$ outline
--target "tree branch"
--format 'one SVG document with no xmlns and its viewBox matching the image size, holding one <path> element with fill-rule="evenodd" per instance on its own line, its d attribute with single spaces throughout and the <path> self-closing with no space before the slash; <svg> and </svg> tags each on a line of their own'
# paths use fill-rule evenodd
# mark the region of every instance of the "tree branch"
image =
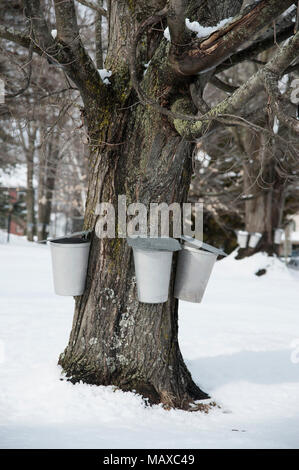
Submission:
<svg viewBox="0 0 299 470">
<path fill-rule="evenodd" d="M 273 35 L 264 39 L 255 43 L 244 49 L 230 56 L 227 62 L 225 62 L 217 66 L 215 73 L 216 74 L 228 69 L 233 66 L 247 60 L 251 60 L 257 56 L 260 53 L 273 47 L 275 44 Z M 294 30 L 294 26 L 292 25 L 279 32 L 276 36 L 276 43 L 279 43 L 287 39 L 293 35 Z"/>
<path fill-rule="evenodd" d="M 0 38 L 7 39 L 5 40 L 11 41 L 25 48 L 29 49 L 31 41 L 30 37 L 22 32 L 15 29 L 11 27 L 7 27 L 3 25 L 0 25 Z M 41 50 L 38 46 L 34 44 L 33 47 L 34 52 L 35 52 L 41 55 Z"/>
<path fill-rule="evenodd" d="M 39 0 L 24 0 L 25 12 L 26 17 L 30 20 L 31 24 L 31 29 L 30 27 L 32 33 L 30 37 L 33 42 L 43 51 L 50 51 L 54 47 L 55 49 L 55 43 L 50 33 L 48 26 L 41 9 Z"/>
<path fill-rule="evenodd" d="M 32 34 L 28 35 L 21 34 L 6 28 L 0 27 L 0 37 L 13 41 L 29 49 L 31 42 L 33 43 L 33 51 L 41 55 L 45 55 L 53 62 L 61 65 L 80 90 L 83 98 L 88 95 L 93 96 L 97 93 L 101 93 L 105 87 L 90 57 L 86 52 L 80 39 L 73 0 L 55 0 L 55 6 L 57 25 L 59 32 L 59 37 L 57 41 L 52 38 L 42 11 L 39 0 L 24 0 L 25 10 L 25 14 L 30 21 Z"/>
<path fill-rule="evenodd" d="M 169 7 L 167 15 L 167 22 L 169 29 L 171 38 L 171 42 L 176 45 L 183 45 L 188 42 L 189 42 L 190 38 L 190 33 L 189 35 L 186 29 L 185 22 L 186 9 L 189 2 L 185 0 L 169 0 Z"/>
<path fill-rule="evenodd" d="M 208 105 L 204 100 L 201 94 L 201 90 L 197 87 L 197 83 L 196 82 L 192 83 L 191 83 L 189 88 L 191 97 L 194 104 L 201 114 L 204 114 L 210 111 L 210 107 Z"/>
<path fill-rule="evenodd" d="M 54 0 L 55 13 L 56 19 L 57 35 L 57 39 L 62 41 L 67 44 L 72 48 L 78 43 L 79 39 L 79 31 L 75 9 L 74 0 Z"/>
<path fill-rule="evenodd" d="M 194 116 L 190 115 L 190 116 L 180 113 L 174 113 L 166 108 L 162 107 L 154 100 L 148 97 L 142 89 L 138 79 L 137 73 L 137 69 L 136 65 L 137 59 L 136 54 L 138 43 L 145 31 L 153 25 L 159 22 L 167 13 L 168 9 L 166 7 L 159 12 L 152 16 L 146 19 L 139 27 L 130 48 L 129 55 L 129 63 L 130 73 L 132 84 L 141 103 L 145 105 L 150 105 L 160 113 L 164 115 L 173 119 L 177 118 L 182 119 L 186 119 L 193 120 Z"/>
<path fill-rule="evenodd" d="M 206 39 L 194 42 L 188 50 L 184 49 L 180 55 L 177 46 L 171 46 L 169 58 L 174 70 L 180 75 L 187 76 L 202 73 L 210 68 L 214 68 L 225 60 L 245 42 L 249 39 L 287 9 L 293 2 L 293 0 L 284 0 L 284 3 L 279 0 L 262 0 L 256 4 L 255 3 L 252 9 L 248 12 L 235 18 L 232 22 L 213 33 Z"/>
<path fill-rule="evenodd" d="M 136 54 L 138 43 L 147 29 L 160 20 L 168 12 L 166 7 L 162 11 L 145 20 L 139 27 L 132 43 L 129 55 L 129 64 L 132 84 L 136 92 L 141 103 L 145 105 L 150 105 L 160 113 L 172 119 L 176 119 L 178 124 L 179 121 L 201 121 L 205 120 L 203 116 L 196 116 L 192 115 L 192 107 L 188 99 L 182 99 L 173 106 L 171 111 L 161 106 L 154 100 L 148 97 L 142 89 L 138 80 L 136 63 L 137 59 Z M 281 7 L 278 0 L 263 0 L 249 12 L 235 20 L 235 22 L 222 29 L 217 31 L 202 43 L 206 44 L 209 43 L 209 48 L 207 51 L 207 58 L 210 53 L 212 57 L 215 46 L 210 42 L 215 39 L 218 45 L 217 38 L 221 38 L 221 34 L 228 33 L 227 39 L 239 37 L 235 32 L 238 32 L 242 40 L 246 40 L 247 36 L 246 29 L 246 21 L 251 27 L 250 31 L 252 35 L 253 19 L 250 15 L 250 22 L 247 17 L 254 9 L 254 19 L 257 23 L 259 28 L 265 26 L 266 18 L 272 17 L 274 10 L 276 17 L 279 12 L 286 10 L 287 6 Z M 213 110 L 211 110 L 207 120 L 213 120 Z M 258 12 L 263 18 L 263 23 L 257 18 Z M 180 109 L 184 109 L 188 113 L 183 114 Z M 292 0 L 286 0 L 286 3 L 291 4 Z M 236 31 L 236 23 L 240 30 Z M 260 80 L 256 80 L 260 87 Z M 183 129 L 179 133 L 186 133 Z M 263 15 L 260 13 L 263 9 Z M 238 47 L 240 46 L 240 42 L 238 42 Z M 170 55 L 169 59 L 172 60 Z"/>
<path fill-rule="evenodd" d="M 219 89 L 227 93 L 231 93 L 235 91 L 239 87 L 233 86 L 231 85 L 222 81 L 222 80 L 215 76 L 214 76 L 210 78 L 209 82 L 215 86 Z"/>
<path fill-rule="evenodd" d="M 32 66 L 33 48 L 33 44 L 31 41 L 29 48 L 29 53 L 28 60 L 29 68 L 25 86 L 20 89 L 20 90 L 14 93 L 8 94 L 5 95 L 5 98 L 11 99 L 16 97 L 24 93 L 29 87 L 31 81 L 32 71 Z"/>
<path fill-rule="evenodd" d="M 179 133 L 186 138 L 191 139 L 200 138 L 205 132 L 213 127 L 212 121 L 220 118 L 224 115 L 236 115 L 246 104 L 263 86 L 264 73 L 269 71 L 279 78 L 283 75 L 284 71 L 296 57 L 299 46 L 299 31 L 286 45 L 277 52 L 271 60 L 245 83 L 236 90 L 233 94 L 217 105 L 199 119 L 192 123 L 177 119 L 174 120 L 174 125 Z M 175 113 L 180 110 L 184 100 L 179 100 L 172 106 L 172 111 Z"/>
<path fill-rule="evenodd" d="M 279 75 L 266 67 L 266 66 L 262 75 L 266 90 L 270 98 L 270 104 L 273 111 L 279 120 L 293 131 L 299 134 L 299 121 L 291 116 L 288 116 L 288 112 L 287 107 L 283 98 L 278 89 L 278 85 Z"/>
<path fill-rule="evenodd" d="M 75 0 L 79 3 L 95 11 L 102 16 L 108 17 L 107 16 L 107 11 L 103 8 L 99 6 L 94 4 L 91 2 L 87 0 Z"/>
</svg>

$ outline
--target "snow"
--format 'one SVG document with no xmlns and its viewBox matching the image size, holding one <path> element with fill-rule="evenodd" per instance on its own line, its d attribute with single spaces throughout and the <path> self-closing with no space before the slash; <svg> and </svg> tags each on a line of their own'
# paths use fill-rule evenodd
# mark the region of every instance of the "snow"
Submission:
<svg viewBox="0 0 299 470">
<path fill-rule="evenodd" d="M 295 15 L 296 5 L 291 5 L 287 10 L 286 9 L 284 13 L 282 13 L 283 18 L 284 17 L 287 16 L 291 13 L 293 12 Z"/>
<path fill-rule="evenodd" d="M 164 37 L 168 40 L 166 41 L 171 41 L 169 27 L 167 27 L 164 31 L 163 36 L 164 34 Z"/>
<path fill-rule="evenodd" d="M 105 69 L 98 69 L 98 71 L 102 80 L 104 84 L 109 85 L 111 83 L 108 79 L 108 77 L 111 77 L 112 73 L 112 71 L 108 71 L 108 70 L 104 68 Z"/>
<path fill-rule="evenodd" d="M 277 134 L 279 129 L 279 121 L 277 117 L 278 116 L 274 116 L 273 125 L 273 130 L 274 134 Z"/>
<path fill-rule="evenodd" d="M 27 174 L 26 165 L 22 164 L 17 164 L 11 172 L 0 169 L 0 186 L 5 187 L 15 188 L 18 187 L 26 187 L 27 185 Z"/>
<path fill-rule="evenodd" d="M 195 158 L 195 160 L 199 161 L 205 169 L 206 168 L 208 167 L 211 160 L 211 158 L 205 151 L 201 150 L 200 150 L 196 153 Z"/>
<path fill-rule="evenodd" d="M 291 231 L 290 238 L 291 242 L 299 242 L 299 231 L 293 231 L 292 233 Z M 285 231 L 282 235 L 282 241 L 286 240 L 285 239 Z"/>
<path fill-rule="evenodd" d="M 209 27 L 206 27 L 201 25 L 197 21 L 189 22 L 191 21 L 187 18 L 186 17 L 185 24 L 186 22 L 186 27 L 190 30 L 197 33 L 197 38 L 200 38 L 208 36 L 216 31 L 221 28 L 225 26 L 233 20 L 233 17 L 229 17 L 220 21 L 217 25 Z"/>
<path fill-rule="evenodd" d="M 195 380 L 222 407 L 213 409 L 209 414 L 184 412 L 179 410 L 166 411 L 160 406 L 146 407 L 140 396 L 115 390 L 111 387 L 100 387 L 83 384 L 73 385 L 61 379 L 61 372 L 56 360 L 67 343 L 71 327 L 74 302 L 72 298 L 55 296 L 52 285 L 49 250 L 47 246 L 32 244 L 19 237 L 11 236 L 12 244 L 0 244 L 0 448 L 279 448 L 298 447 L 299 411 L 299 311 L 299 277 L 296 271 L 290 270 L 279 260 L 259 254 L 242 261 L 234 260 L 234 253 L 216 264 L 202 304 L 181 303 L 179 315 L 179 336 L 182 352 Z M 267 274 L 260 277 L 253 275 L 257 270 L 267 267 Z"/>
<path fill-rule="evenodd" d="M 240 174 L 233 171 L 229 171 L 225 173 L 223 173 L 220 175 L 219 176 L 220 179 L 233 178 L 239 176 L 240 176 Z"/>
<path fill-rule="evenodd" d="M 185 21 L 186 26 L 190 31 L 198 33 L 197 34 L 197 38 L 201 38 L 206 37 L 210 35 L 219 29 L 225 26 L 233 20 L 233 17 L 229 17 L 220 21 L 217 25 L 208 27 L 200 25 L 200 23 L 196 21 L 190 22 L 189 18 L 186 18 Z M 172 41 L 171 40 L 169 28 L 168 26 L 164 31 L 163 35 L 168 41 Z"/>
<path fill-rule="evenodd" d="M 145 76 L 147 72 L 147 70 L 151 62 L 151 59 L 150 61 L 144 64 L 144 67 L 145 69 L 143 73 L 143 76 Z"/>
</svg>

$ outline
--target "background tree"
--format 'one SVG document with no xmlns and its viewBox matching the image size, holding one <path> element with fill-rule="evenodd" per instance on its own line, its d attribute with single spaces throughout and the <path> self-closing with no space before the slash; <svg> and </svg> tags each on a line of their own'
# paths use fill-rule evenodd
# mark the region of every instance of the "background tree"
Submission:
<svg viewBox="0 0 299 470">
<path fill-rule="evenodd" d="M 59 235 L 65 224 L 65 229 L 72 230 L 72 215 L 67 203 L 77 204 L 81 211 L 76 220 L 82 223 L 82 191 L 86 192 L 86 181 L 81 178 L 86 176 L 86 169 L 83 144 L 80 140 L 84 134 L 81 124 L 80 110 L 76 88 L 71 86 L 61 67 L 56 67 L 51 60 L 47 60 L 12 43 L 8 46 L 6 41 L 0 41 L 1 70 L 6 89 L 5 105 L 1 106 L 3 124 L 0 133 L 0 169 L 10 173 L 17 163 L 20 174 L 23 167 L 27 179 L 26 190 L 27 212 L 27 239 L 32 241 L 35 233 L 40 240 L 46 238 L 50 228 L 53 196 L 59 206 L 60 216 Z M 23 19 L 23 10 L 21 2 L 12 2 L 7 6 L 1 0 L 0 9 L 9 27 L 19 26 Z M 46 1 L 44 11 L 51 25 L 53 13 Z M 83 14 L 81 20 L 85 32 L 88 24 L 88 15 Z M 79 195 L 78 189 L 83 181 L 84 186 Z M 66 189 L 63 194 L 61 190 L 62 185 Z M 82 152 L 79 164 L 77 157 Z M 3 222 L 7 219 L 3 211 Z M 84 32 L 87 41 L 89 36 Z M 53 223 L 53 231 L 57 229 Z"/>
<path fill-rule="evenodd" d="M 107 18 L 108 49 L 104 67 L 112 73 L 108 80 L 103 80 L 81 39 L 74 1 L 54 0 L 57 36 L 51 35 L 47 19 L 39 0 L 24 1 L 26 26 L 22 31 L 0 26 L 0 36 L 59 64 L 81 94 L 90 149 L 89 166 L 89 186 L 85 215 L 85 228 L 94 229 L 97 218 L 95 208 L 99 201 L 111 202 L 116 206 L 118 194 L 125 194 L 128 202 L 182 202 L 186 200 L 192 172 L 192 156 L 195 141 L 223 126 L 242 125 L 244 119 L 250 123 L 249 101 L 263 88 L 267 91 L 271 108 L 281 122 L 294 132 L 298 132 L 298 122 L 277 104 L 282 99 L 276 88 L 280 77 L 296 58 L 299 40 L 298 33 L 294 34 L 294 25 L 289 24 L 288 33 L 276 29 L 276 42 L 280 33 L 291 39 L 282 47 L 277 47 L 273 57 L 227 98 L 210 108 L 203 100 L 204 87 L 219 73 L 273 45 L 273 32 L 255 41 L 261 32 L 292 5 L 293 1 L 263 0 L 243 9 L 241 0 L 213 1 L 156 0 L 146 1 L 109 1 L 101 14 Z M 73 326 L 69 343 L 58 361 L 73 382 L 82 380 L 88 383 L 119 386 L 122 390 L 135 390 L 154 403 L 162 402 L 164 406 L 190 409 L 190 403 L 208 396 L 193 382 L 180 353 L 177 334 L 177 302 L 171 294 L 168 303 L 155 305 L 138 303 L 130 250 L 123 239 L 99 239 L 93 235 L 85 294 L 77 299 Z M 185 18 L 199 21 L 196 34 L 186 27 Z M 202 26 L 219 25 L 214 31 L 202 30 Z M 254 121 L 250 126 L 256 129 Z"/>
<path fill-rule="evenodd" d="M 262 240 L 255 249 L 239 250 L 239 258 L 261 250 L 272 254 L 278 251 L 278 245 L 274 244 L 274 229 L 287 223 L 286 216 L 288 212 L 285 205 L 286 196 L 297 190 L 295 182 L 298 178 L 298 136 L 279 121 L 269 106 L 267 93 L 263 89 L 246 105 L 251 115 L 249 124 L 244 120 L 242 126 L 226 127 L 211 133 L 198 144 L 198 152 L 194 154 L 195 162 L 194 173 L 189 196 L 193 201 L 202 200 L 205 206 L 204 231 L 209 240 L 224 246 L 228 251 L 236 246 L 235 230 L 244 228 L 250 232 L 263 232 Z M 210 107 L 229 95 L 251 75 L 264 65 L 265 61 L 270 60 L 276 49 L 275 45 L 269 49 L 242 63 L 221 72 L 211 80 L 204 90 L 204 100 Z M 283 98 L 287 104 L 287 115 L 295 115 L 297 106 L 289 100 L 297 74 L 297 65 L 288 68 L 278 84 Z M 288 30 L 288 21 L 296 21 L 296 8 L 291 8 L 275 22 L 279 29 Z M 294 205 L 294 212 L 299 209 Z M 256 127 L 250 126 L 254 122 Z"/>
</svg>

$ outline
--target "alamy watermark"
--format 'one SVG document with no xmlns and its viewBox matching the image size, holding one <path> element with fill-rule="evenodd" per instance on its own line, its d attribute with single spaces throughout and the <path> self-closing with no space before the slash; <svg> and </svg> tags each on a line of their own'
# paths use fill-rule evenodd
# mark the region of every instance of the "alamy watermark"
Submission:
<svg viewBox="0 0 299 470">
<path fill-rule="evenodd" d="M 96 210 L 97 220 L 95 230 L 96 235 L 100 238 L 122 238 L 138 236 L 143 238 L 170 237 L 178 238 L 182 235 L 196 236 L 194 237 L 202 241 L 203 229 L 203 203 L 184 203 L 180 204 L 175 202 L 168 204 L 164 202 L 144 204 L 140 202 L 127 204 L 127 200 L 125 195 L 119 195 L 116 208 L 111 202 L 102 202 L 96 205 Z"/>
</svg>

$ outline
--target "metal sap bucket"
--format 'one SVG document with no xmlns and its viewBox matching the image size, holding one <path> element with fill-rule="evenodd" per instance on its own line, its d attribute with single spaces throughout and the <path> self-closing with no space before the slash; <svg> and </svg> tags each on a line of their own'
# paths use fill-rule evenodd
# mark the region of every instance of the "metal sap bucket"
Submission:
<svg viewBox="0 0 299 470">
<path fill-rule="evenodd" d="M 134 261 L 137 285 L 138 299 L 140 302 L 147 303 L 162 303 L 168 301 L 168 295 L 171 272 L 171 269 L 173 252 L 158 250 L 146 250 L 135 248 L 133 248 Z"/>
<path fill-rule="evenodd" d="M 179 242 L 173 239 L 150 239 L 132 238 L 127 240 L 129 245 L 133 248 L 133 252 L 137 287 L 138 301 L 145 303 L 163 303 L 167 301 L 168 297 L 172 263 L 173 252 L 181 249 Z"/>
<path fill-rule="evenodd" d="M 90 242 L 81 238 L 60 238 L 48 241 L 48 243 L 51 249 L 52 267 L 54 286 L 55 293 L 64 296 L 75 296 L 82 295 L 84 291 L 90 246 Z"/>
<path fill-rule="evenodd" d="M 249 243 L 249 247 L 251 248 L 255 248 L 258 244 L 262 236 L 262 234 L 258 232 L 255 232 L 250 235 Z"/>
<path fill-rule="evenodd" d="M 249 233 L 246 231 L 239 230 L 238 232 L 237 230 L 237 241 L 240 248 L 246 248 L 247 244 L 248 238 Z"/>
<path fill-rule="evenodd" d="M 274 244 L 279 244 L 277 245 L 281 244 L 282 238 L 282 236 L 284 232 L 284 230 L 280 228 L 276 228 L 278 229 L 275 229 L 274 236 Z"/>
<path fill-rule="evenodd" d="M 218 255 L 227 256 L 223 251 L 194 239 L 184 236 L 182 238 L 187 244 L 185 243 L 178 255 L 178 259 L 175 282 L 174 292 L 174 296 L 181 300 L 197 303 L 201 302 L 205 291 L 213 268 Z"/>
</svg>

